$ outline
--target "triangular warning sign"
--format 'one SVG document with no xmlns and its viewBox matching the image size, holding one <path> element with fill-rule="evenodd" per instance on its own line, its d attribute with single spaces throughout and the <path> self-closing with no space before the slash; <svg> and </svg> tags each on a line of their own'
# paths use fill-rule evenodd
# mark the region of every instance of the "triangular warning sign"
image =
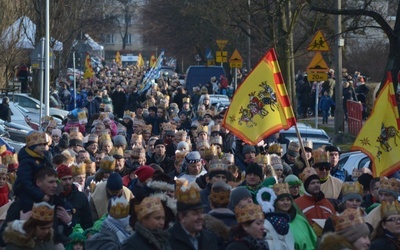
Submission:
<svg viewBox="0 0 400 250">
<path fill-rule="evenodd" d="M 325 38 L 320 30 L 318 30 L 315 35 L 313 39 L 311 41 L 307 49 L 309 51 L 320 51 L 325 52 L 330 51 L 330 49 L 328 43 L 327 43 Z"/>
<path fill-rule="evenodd" d="M 229 60 L 229 62 L 243 62 L 243 60 L 240 54 L 236 48 Z"/>
<path fill-rule="evenodd" d="M 307 68 L 308 71 L 317 72 L 328 72 L 329 70 L 329 68 L 327 64 L 323 58 L 321 53 L 319 52 L 317 52 L 310 63 Z"/>
</svg>

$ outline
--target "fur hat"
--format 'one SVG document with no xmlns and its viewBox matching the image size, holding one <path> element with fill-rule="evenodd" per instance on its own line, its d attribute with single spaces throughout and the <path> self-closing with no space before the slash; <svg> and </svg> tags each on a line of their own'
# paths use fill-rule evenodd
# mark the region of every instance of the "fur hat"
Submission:
<svg viewBox="0 0 400 250">
<path fill-rule="evenodd" d="M 254 174 L 260 177 L 261 180 L 263 180 L 263 171 L 261 166 L 260 166 L 256 163 L 251 163 L 248 167 L 247 165 L 246 172 L 246 177 L 249 174 L 253 173 Z"/>
</svg>

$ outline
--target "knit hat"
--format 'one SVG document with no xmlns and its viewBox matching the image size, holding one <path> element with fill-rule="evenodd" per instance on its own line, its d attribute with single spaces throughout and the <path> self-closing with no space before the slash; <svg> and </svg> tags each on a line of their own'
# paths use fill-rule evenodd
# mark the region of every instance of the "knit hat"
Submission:
<svg viewBox="0 0 400 250">
<path fill-rule="evenodd" d="M 154 146 L 155 147 L 160 144 L 164 145 L 165 146 L 164 140 L 163 139 L 159 139 L 155 141 Z"/>
<path fill-rule="evenodd" d="M 116 146 L 123 146 L 125 145 L 126 147 L 127 143 L 126 138 L 122 135 L 116 135 L 113 139 L 113 145 Z"/>
<path fill-rule="evenodd" d="M 286 183 L 288 183 L 289 187 L 294 186 L 300 186 L 302 184 L 301 180 L 295 175 L 291 174 L 287 176 L 284 181 Z"/>
<path fill-rule="evenodd" d="M 253 173 L 254 174 L 260 177 L 261 181 L 263 178 L 263 171 L 261 166 L 256 163 L 251 163 L 248 167 L 247 165 L 246 172 L 246 177 L 249 174 Z"/>
<path fill-rule="evenodd" d="M 122 190 L 121 189 L 123 188 L 123 184 L 122 179 L 119 173 L 115 173 L 115 172 L 111 174 L 110 175 L 107 180 L 106 187 L 108 189 L 112 191 Z"/>
<path fill-rule="evenodd" d="M 216 160 L 211 160 L 208 170 L 208 176 L 210 180 L 215 176 L 221 174 L 228 178 L 229 172 L 228 167 L 222 160 L 218 159 Z"/>
<path fill-rule="evenodd" d="M 61 179 L 66 176 L 71 176 L 72 178 L 72 172 L 71 168 L 63 164 L 58 167 L 57 166 L 57 170 L 58 178 Z"/>
<path fill-rule="evenodd" d="M 189 151 L 189 146 L 187 142 L 183 141 L 182 141 L 180 142 L 179 142 L 177 146 L 177 150 L 185 151 Z"/>
<path fill-rule="evenodd" d="M 138 177 L 139 181 L 143 183 L 150 178 L 152 178 L 154 174 L 155 170 L 151 167 L 146 165 L 144 165 L 140 167 L 135 171 L 135 173 Z"/>
<path fill-rule="evenodd" d="M 245 198 L 252 198 L 252 196 L 248 189 L 247 188 L 243 186 L 239 186 L 231 191 L 230 198 L 230 207 L 235 208 L 238 203 Z"/>
<path fill-rule="evenodd" d="M 255 153 L 256 151 L 254 146 L 249 145 L 245 145 L 242 150 L 242 155 L 245 155 L 247 153 L 253 152 Z"/>
<path fill-rule="evenodd" d="M 59 137 L 61 137 L 61 133 L 62 134 L 60 129 L 53 129 L 52 132 L 52 136 L 57 135 Z"/>
<path fill-rule="evenodd" d="M 185 157 L 185 162 L 190 164 L 199 162 L 200 160 L 201 162 L 201 156 L 199 152 L 197 151 L 191 151 L 193 152 L 189 152 Z"/>
<path fill-rule="evenodd" d="M 276 170 L 283 170 L 282 158 L 281 160 L 280 156 L 276 155 L 277 154 L 273 154 L 271 155 L 270 156 L 270 160 L 271 164 L 275 171 Z"/>
</svg>

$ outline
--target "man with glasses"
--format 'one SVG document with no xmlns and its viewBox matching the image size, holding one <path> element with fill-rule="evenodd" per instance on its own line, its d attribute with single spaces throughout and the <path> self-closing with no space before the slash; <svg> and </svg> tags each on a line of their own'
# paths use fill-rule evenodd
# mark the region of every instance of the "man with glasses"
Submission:
<svg viewBox="0 0 400 250">
<path fill-rule="evenodd" d="M 323 148 L 319 148 L 313 151 L 314 164 L 313 167 L 316 171 L 316 172 L 320 179 L 321 185 L 321 190 L 324 194 L 326 198 L 331 199 L 337 200 L 340 194 L 342 188 L 343 182 L 339 179 L 330 175 L 331 165 L 329 161 L 329 157 L 327 152 Z"/>
</svg>

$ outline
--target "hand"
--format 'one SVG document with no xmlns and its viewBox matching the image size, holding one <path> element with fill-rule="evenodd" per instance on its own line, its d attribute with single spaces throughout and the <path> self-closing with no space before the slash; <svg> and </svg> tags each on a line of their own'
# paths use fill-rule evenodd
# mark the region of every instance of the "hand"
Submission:
<svg viewBox="0 0 400 250">
<path fill-rule="evenodd" d="M 31 217 L 32 211 L 29 211 L 25 213 L 23 213 L 22 209 L 20 212 L 20 220 L 27 220 Z"/>
<path fill-rule="evenodd" d="M 56 213 L 56 217 L 62 221 L 65 225 L 67 225 L 71 222 L 72 218 L 72 215 L 68 214 L 68 213 L 65 209 L 64 207 L 58 206 L 57 205 Z"/>
<path fill-rule="evenodd" d="M 45 195 L 42 200 L 46 202 L 48 202 L 50 198 L 48 195 Z"/>
</svg>

